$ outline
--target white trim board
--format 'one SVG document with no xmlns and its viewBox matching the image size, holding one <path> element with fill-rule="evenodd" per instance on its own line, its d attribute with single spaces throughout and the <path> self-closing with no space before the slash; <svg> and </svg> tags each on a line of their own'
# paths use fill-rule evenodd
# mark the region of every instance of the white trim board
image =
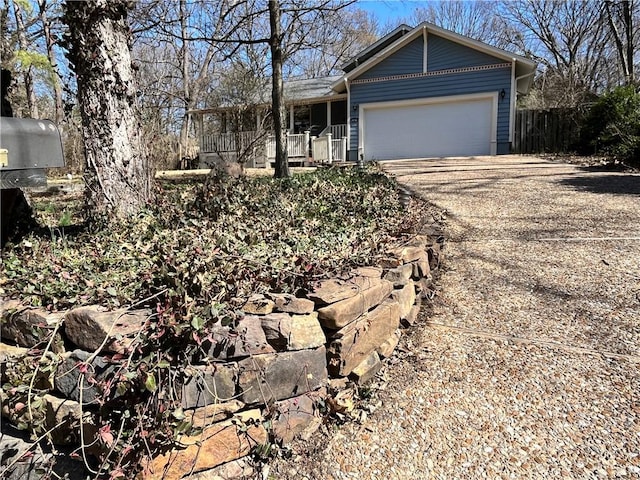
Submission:
<svg viewBox="0 0 640 480">
<path fill-rule="evenodd" d="M 427 58 L 428 50 L 428 42 L 426 26 L 423 26 L 423 66 L 422 71 L 423 73 L 427 73 L 428 69 L 428 56 Z"/>
<path fill-rule="evenodd" d="M 513 61 L 512 59 L 511 74 L 510 105 L 509 116 L 509 134 L 508 139 L 509 143 L 513 142 L 515 123 L 516 100 L 517 96 L 517 90 L 515 73 L 516 69 L 516 64 L 515 59 Z"/>
</svg>

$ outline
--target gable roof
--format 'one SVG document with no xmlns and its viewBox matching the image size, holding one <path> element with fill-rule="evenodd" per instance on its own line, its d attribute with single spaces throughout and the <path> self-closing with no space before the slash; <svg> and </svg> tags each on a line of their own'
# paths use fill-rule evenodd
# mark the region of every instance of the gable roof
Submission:
<svg viewBox="0 0 640 480">
<path fill-rule="evenodd" d="M 423 22 L 404 35 L 399 36 L 396 40 L 382 48 L 374 49 L 369 51 L 370 55 L 366 56 L 366 60 L 345 73 L 346 74 L 333 84 L 332 88 L 337 92 L 342 92 L 346 90 L 345 81 L 353 80 L 423 34 L 425 31 L 492 56 L 511 62 L 515 61 L 515 75 L 518 80 L 517 89 L 520 93 L 528 92 L 537 66 L 536 62 L 527 58 L 498 48 L 442 28 L 428 22 Z M 364 58 L 366 50 L 356 58 Z M 398 30 L 397 29 L 381 39 L 385 39 Z M 407 27 L 402 25 L 397 28 Z"/>
<path fill-rule="evenodd" d="M 405 24 L 401 24 L 395 29 L 362 51 L 358 53 L 344 64 L 341 68 L 344 72 L 349 72 L 365 62 L 374 55 L 388 46 L 413 29 L 411 27 Z"/>
</svg>

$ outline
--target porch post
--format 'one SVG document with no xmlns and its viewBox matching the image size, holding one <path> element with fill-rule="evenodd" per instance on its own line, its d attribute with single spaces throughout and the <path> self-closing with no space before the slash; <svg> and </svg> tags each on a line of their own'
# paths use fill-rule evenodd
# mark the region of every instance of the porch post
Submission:
<svg viewBox="0 0 640 480">
<path fill-rule="evenodd" d="M 294 123 L 295 119 L 294 114 L 294 106 L 292 103 L 290 106 L 289 131 L 291 133 L 295 133 L 294 130 Z"/>
<path fill-rule="evenodd" d="M 200 112 L 197 115 L 197 133 L 199 137 L 199 147 L 201 152 L 203 151 L 204 145 L 204 138 L 203 119 L 204 113 Z"/>
<path fill-rule="evenodd" d="M 332 149 L 332 135 L 330 131 L 326 133 L 327 149 L 327 160 L 329 165 L 331 165 L 333 160 Z"/>
<path fill-rule="evenodd" d="M 331 126 L 332 125 L 331 120 L 331 101 L 328 101 L 327 104 L 327 126 Z"/>
<path fill-rule="evenodd" d="M 351 106 L 351 102 L 350 87 L 349 82 L 345 77 L 344 81 L 347 94 L 347 102 L 346 113 L 347 113 L 346 117 L 347 123 L 346 127 L 347 149 L 347 153 L 350 149 L 351 131 L 351 123 L 350 116 Z M 349 160 L 346 157 L 345 160 Z"/>
<path fill-rule="evenodd" d="M 310 132 L 305 130 L 304 135 L 304 140 L 305 156 L 306 162 L 309 162 L 309 150 Z"/>
</svg>

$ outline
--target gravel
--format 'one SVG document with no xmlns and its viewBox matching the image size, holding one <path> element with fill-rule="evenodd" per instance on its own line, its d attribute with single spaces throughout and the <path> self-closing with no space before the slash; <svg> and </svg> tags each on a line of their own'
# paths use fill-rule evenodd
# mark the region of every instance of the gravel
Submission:
<svg viewBox="0 0 640 480">
<path fill-rule="evenodd" d="M 508 157 L 389 162 L 383 166 L 401 182 L 447 213 L 447 259 L 440 292 L 424 321 L 404 335 L 400 348 L 376 379 L 372 396 L 358 413 L 359 419 L 342 425 L 328 424 L 309 441 L 298 441 L 291 446 L 291 459 L 278 459 L 269 466 L 269 479 L 404 479 L 640 478 L 640 175 L 592 170 L 533 157 Z"/>
</svg>

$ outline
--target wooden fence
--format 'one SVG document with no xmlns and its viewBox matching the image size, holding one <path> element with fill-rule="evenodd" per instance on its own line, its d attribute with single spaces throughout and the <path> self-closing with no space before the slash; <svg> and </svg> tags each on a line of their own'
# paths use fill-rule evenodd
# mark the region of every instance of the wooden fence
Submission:
<svg viewBox="0 0 640 480">
<path fill-rule="evenodd" d="M 573 150 L 579 139 L 580 126 L 583 116 L 581 109 L 558 109 L 544 110 L 516 110 L 515 127 L 512 149 L 513 153 L 565 153 Z"/>
</svg>

